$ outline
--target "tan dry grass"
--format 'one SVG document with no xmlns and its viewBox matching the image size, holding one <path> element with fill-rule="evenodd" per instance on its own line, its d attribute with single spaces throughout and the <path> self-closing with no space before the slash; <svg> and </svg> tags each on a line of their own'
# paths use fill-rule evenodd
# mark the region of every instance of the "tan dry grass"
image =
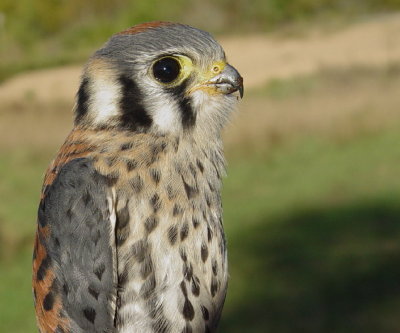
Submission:
<svg viewBox="0 0 400 333">
<path fill-rule="evenodd" d="M 271 79 L 276 78 L 284 79 L 299 75 L 309 74 L 324 68 L 350 68 L 355 65 L 372 66 L 380 66 L 400 60 L 400 14 L 353 25 L 343 30 L 330 32 L 317 30 L 310 31 L 303 37 L 290 37 L 284 38 L 280 35 L 274 35 L 266 36 L 262 35 L 254 36 L 232 37 L 221 41 L 227 52 L 230 61 L 237 66 L 239 70 L 243 72 L 246 87 L 251 88 L 256 87 Z"/>
<path fill-rule="evenodd" d="M 267 98 L 259 94 L 246 94 L 238 115 L 226 135 L 228 145 L 233 146 L 241 145 L 250 146 L 254 144 L 266 146 L 296 134 L 313 132 L 319 134 L 340 133 L 344 136 L 351 134 L 355 128 L 363 128 L 371 129 L 398 119 L 398 106 L 400 101 L 399 80 L 392 79 L 387 82 L 375 82 L 374 75 L 363 83 L 360 79 L 349 84 L 339 81 L 315 90 L 308 94 L 299 94 L 282 99 Z M 232 63 L 236 65 L 244 76 L 247 92 L 263 85 L 269 80 L 277 78 L 287 79 L 300 75 L 310 75 L 328 67 L 342 71 L 359 65 L 385 68 L 389 62 L 400 60 L 400 15 L 394 15 L 389 17 L 352 26 L 345 30 L 327 34 L 314 33 L 302 38 L 279 38 L 275 36 L 249 36 L 222 39 L 222 42 Z M 72 126 L 72 110 L 74 96 L 77 89 L 81 70 L 80 65 L 22 74 L 0 85 L 0 148 L 31 147 L 57 149 Z"/>
<path fill-rule="evenodd" d="M 25 101 L 19 103 L 10 103 L 0 109 L 0 150 L 4 151 L 18 149 L 33 149 L 46 151 L 51 150 L 55 151 L 62 143 L 72 126 L 72 103 L 58 102 L 52 102 L 44 104 L 34 101 L 29 102 Z"/>
<path fill-rule="evenodd" d="M 357 71 L 350 71 L 339 80 L 326 73 L 316 74 L 316 85 L 305 92 L 299 91 L 290 96 L 282 97 L 267 97 L 259 93 L 251 95 L 243 101 L 239 111 L 225 134 L 225 138 L 228 149 L 241 148 L 240 152 L 263 148 L 267 148 L 297 137 L 311 135 L 321 137 L 328 137 L 338 140 L 347 140 L 358 134 L 377 130 L 400 123 L 400 79 L 398 75 L 386 76 L 385 69 L 381 69 L 362 74 Z"/>
<path fill-rule="evenodd" d="M 344 72 L 336 77 L 335 71 L 318 73 L 298 80 L 298 90 L 281 97 L 272 95 L 267 87 L 257 91 L 250 92 L 240 105 L 239 110 L 225 133 L 225 138 L 228 149 L 243 148 L 247 150 L 266 148 L 303 135 L 328 136 L 340 140 L 348 138 L 362 131 L 373 131 L 400 122 L 400 77 L 396 74 L 386 74 L 386 68 L 361 72 L 357 70 Z M 30 102 L 13 103 L 2 109 L 0 113 L 0 148 L 11 149 L 22 147 L 34 149 L 57 150 L 72 126 L 72 103 L 54 102 L 44 104 L 34 100 Z M 282 86 L 288 85 L 290 81 L 283 81 Z M 304 89 L 302 85 L 307 86 L 309 81 L 313 83 Z"/>
<path fill-rule="evenodd" d="M 330 32 L 314 30 L 307 33 L 302 37 L 283 37 L 275 34 L 226 37 L 220 40 L 229 57 L 229 61 L 239 69 L 245 80 L 246 89 L 257 87 L 274 78 L 289 78 L 296 75 L 309 74 L 325 67 L 350 67 L 355 65 L 380 66 L 400 60 L 400 14 L 393 14 L 385 17 L 356 24 L 341 30 Z M 69 66 L 21 74 L 5 82 L 0 85 L 0 102 L 22 100 L 28 96 L 33 96 L 39 101 L 47 102 L 51 100 L 60 101 L 71 101 L 76 92 L 81 71 L 81 66 Z"/>
</svg>

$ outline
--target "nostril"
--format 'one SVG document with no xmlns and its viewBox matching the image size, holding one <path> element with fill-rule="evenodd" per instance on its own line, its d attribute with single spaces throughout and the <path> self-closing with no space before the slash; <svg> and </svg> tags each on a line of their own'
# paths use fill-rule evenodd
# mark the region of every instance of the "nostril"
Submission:
<svg viewBox="0 0 400 333">
<path fill-rule="evenodd" d="M 220 71 L 220 67 L 218 66 L 214 66 L 212 70 L 213 70 L 214 73 L 218 73 Z"/>
</svg>

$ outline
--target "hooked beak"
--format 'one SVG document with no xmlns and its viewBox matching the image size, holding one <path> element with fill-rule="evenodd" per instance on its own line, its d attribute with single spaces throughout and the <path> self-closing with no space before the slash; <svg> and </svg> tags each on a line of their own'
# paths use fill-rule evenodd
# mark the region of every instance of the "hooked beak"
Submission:
<svg viewBox="0 0 400 333">
<path fill-rule="evenodd" d="M 243 79 L 237 70 L 232 66 L 227 63 L 222 72 L 215 76 L 206 83 L 207 86 L 212 86 L 218 92 L 225 94 L 230 94 L 237 91 L 239 92 L 240 98 L 243 98 L 244 90 L 243 83 Z"/>
</svg>

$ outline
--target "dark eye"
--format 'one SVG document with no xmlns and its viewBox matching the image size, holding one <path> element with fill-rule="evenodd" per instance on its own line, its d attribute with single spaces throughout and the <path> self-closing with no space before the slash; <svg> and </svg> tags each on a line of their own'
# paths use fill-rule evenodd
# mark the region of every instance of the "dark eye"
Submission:
<svg viewBox="0 0 400 333">
<path fill-rule="evenodd" d="M 179 61 L 177 59 L 170 57 L 165 57 L 155 62 L 153 66 L 153 74 L 155 78 L 159 81 L 163 83 L 170 83 L 174 81 L 179 76 L 181 68 Z"/>
</svg>

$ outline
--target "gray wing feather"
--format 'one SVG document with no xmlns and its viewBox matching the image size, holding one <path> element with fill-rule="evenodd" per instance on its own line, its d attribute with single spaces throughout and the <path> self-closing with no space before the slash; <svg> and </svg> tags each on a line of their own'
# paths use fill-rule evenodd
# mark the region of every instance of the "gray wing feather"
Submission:
<svg viewBox="0 0 400 333">
<path fill-rule="evenodd" d="M 112 237 L 113 232 L 107 198 L 110 194 L 106 178 L 97 173 L 89 159 L 76 159 L 66 164 L 45 194 L 45 209 L 43 217 L 50 228 L 51 236 L 46 246 L 56 275 L 58 293 L 62 296 L 64 315 L 70 320 L 72 331 L 89 333 L 110 332 L 114 331 L 114 308 L 116 293 L 115 273 L 113 270 L 115 258 L 113 258 Z"/>
</svg>

